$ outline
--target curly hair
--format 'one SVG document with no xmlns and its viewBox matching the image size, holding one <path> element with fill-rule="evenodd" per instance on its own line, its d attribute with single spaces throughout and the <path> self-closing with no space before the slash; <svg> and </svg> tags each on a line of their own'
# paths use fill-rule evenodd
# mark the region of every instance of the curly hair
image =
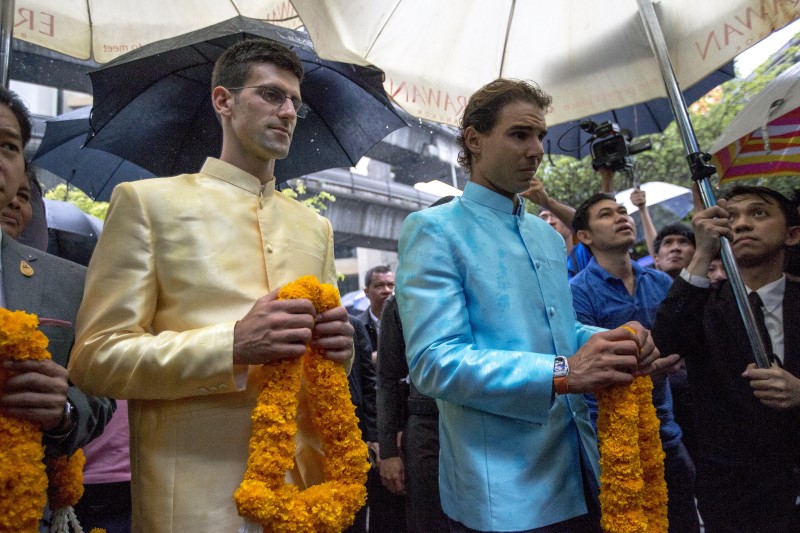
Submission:
<svg viewBox="0 0 800 533">
<path fill-rule="evenodd" d="M 531 103 L 541 108 L 544 112 L 548 111 L 552 103 L 552 97 L 546 94 L 537 84 L 520 80 L 513 80 L 500 78 L 485 85 L 471 96 L 465 108 L 460 124 L 459 133 L 456 140 L 461 149 L 458 156 L 458 162 L 467 173 L 471 172 L 472 164 L 472 154 L 466 146 L 465 133 L 466 129 L 471 126 L 479 133 L 487 133 L 495 126 L 502 110 L 507 104 L 519 101 Z"/>
</svg>

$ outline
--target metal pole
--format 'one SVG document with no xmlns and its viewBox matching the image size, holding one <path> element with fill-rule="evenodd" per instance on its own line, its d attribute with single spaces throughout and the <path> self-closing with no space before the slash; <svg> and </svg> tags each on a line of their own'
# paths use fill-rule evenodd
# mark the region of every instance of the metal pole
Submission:
<svg viewBox="0 0 800 533">
<path fill-rule="evenodd" d="M 714 167 L 708 164 L 708 155 L 700 152 L 694 131 L 688 115 L 687 108 L 675 76 L 668 53 L 666 44 L 651 0 L 637 0 L 639 10 L 650 45 L 657 59 L 672 110 L 687 153 L 687 157 L 692 174 L 692 179 L 697 182 L 703 203 L 706 209 L 717 204 L 709 179 L 715 172 Z M 729 240 L 721 237 L 721 257 L 734 293 L 738 308 L 744 323 L 757 366 L 761 368 L 771 367 L 770 359 L 758 330 L 753 312 L 749 305 L 746 289 L 734 259 Z"/>
<path fill-rule="evenodd" d="M 7 88 L 9 84 L 9 76 L 8 78 L 10 60 L 11 46 L 11 40 L 13 32 L 15 0 L 0 0 L 0 83 Z"/>
</svg>

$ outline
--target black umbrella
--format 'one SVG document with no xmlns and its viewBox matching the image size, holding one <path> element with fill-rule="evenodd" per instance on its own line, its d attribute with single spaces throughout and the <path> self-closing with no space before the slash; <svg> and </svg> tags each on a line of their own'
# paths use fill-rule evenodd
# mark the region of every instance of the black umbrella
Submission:
<svg viewBox="0 0 800 533">
<path fill-rule="evenodd" d="M 91 130 L 89 120 L 91 107 L 83 107 L 47 121 L 44 136 L 32 161 L 38 168 L 44 168 L 80 189 L 96 200 L 108 201 L 114 186 L 119 183 L 153 177 L 153 173 L 114 154 L 102 150 L 82 148 Z"/>
<path fill-rule="evenodd" d="M 598 124 L 607 121 L 614 122 L 622 128 L 629 130 L 634 137 L 646 134 L 662 132 L 675 119 L 668 99 L 664 97 L 618 109 L 614 109 L 582 119 L 549 126 L 545 149 L 549 154 L 569 155 L 580 159 L 590 154 L 591 135 L 578 126 L 584 120 L 591 120 Z M 686 102 L 694 102 L 715 87 L 735 77 L 733 61 L 711 73 L 684 91 L 683 95 Z"/>
<path fill-rule="evenodd" d="M 306 34 L 243 17 L 237 17 L 207 28 L 147 45 L 129 52 L 90 74 L 94 90 L 95 105 L 90 119 L 94 135 L 86 145 L 114 153 L 159 175 L 170 175 L 198 170 L 207 156 L 219 156 L 221 148 L 221 129 L 211 105 L 210 84 L 213 63 L 230 45 L 247 38 L 264 37 L 280 42 L 290 47 L 302 59 L 305 75 L 301 88 L 303 100 L 311 107 L 310 115 L 298 121 L 288 159 L 276 161 L 275 173 L 280 181 L 330 168 L 353 166 L 374 145 L 391 132 L 407 125 L 391 104 L 382 86 L 382 73 L 375 69 L 322 60 L 315 53 Z"/>
</svg>

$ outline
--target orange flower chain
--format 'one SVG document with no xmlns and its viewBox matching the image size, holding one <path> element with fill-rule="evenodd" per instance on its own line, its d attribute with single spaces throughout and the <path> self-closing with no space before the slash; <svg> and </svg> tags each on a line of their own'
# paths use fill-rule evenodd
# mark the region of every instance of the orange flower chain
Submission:
<svg viewBox="0 0 800 533">
<path fill-rule="evenodd" d="M 667 490 L 664 478 L 664 455 L 659 434 L 660 425 L 652 399 L 653 382 L 649 376 L 633 378 L 633 384 L 611 387 L 598 392 L 598 417 L 597 424 L 600 453 L 601 478 L 600 483 L 601 527 L 608 533 L 664 533 L 668 532 L 667 507 Z"/>
<path fill-rule="evenodd" d="M 309 347 L 303 357 L 280 360 L 263 366 L 263 387 L 252 415 L 252 432 L 249 446 L 250 454 L 244 480 L 234 494 L 239 514 L 271 533 L 316 532 L 339 532 L 352 523 L 356 512 L 366 503 L 367 448 L 361 437 L 350 396 L 346 375 L 341 365 L 327 359 L 316 349 Z M 320 436 L 325 457 L 324 468 L 326 482 L 301 490 L 296 486 L 285 482 L 285 473 L 293 468 L 296 431 L 297 397 L 304 376 L 313 410 L 313 426 Z M 339 305 L 339 295 L 336 288 L 328 284 L 322 284 L 313 276 L 303 276 L 279 290 L 279 299 L 309 299 L 320 314 Z"/>
<path fill-rule="evenodd" d="M 41 431 L 36 424 L 0 414 L 0 441 L 3 445 L 0 455 L 0 532 L 39 532 L 38 524 L 48 500 L 53 511 L 53 531 L 66 531 L 70 523 L 75 531 L 82 531 L 72 509 L 83 494 L 83 480 L 82 471 L 85 460 L 82 450 L 78 450 L 72 457 L 47 457 L 45 465 L 44 450 Z M 38 328 L 38 318 L 32 314 L 0 308 L 0 360 L 43 360 L 52 358 L 47 350 L 48 339 Z M 0 365 L 0 393 L 9 374 L 7 370 Z"/>
</svg>

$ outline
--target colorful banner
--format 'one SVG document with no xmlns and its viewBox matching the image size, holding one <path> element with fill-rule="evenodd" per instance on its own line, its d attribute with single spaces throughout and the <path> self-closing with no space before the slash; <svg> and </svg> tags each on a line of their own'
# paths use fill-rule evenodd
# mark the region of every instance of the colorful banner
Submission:
<svg viewBox="0 0 800 533">
<path fill-rule="evenodd" d="M 713 162 L 717 168 L 721 184 L 733 180 L 767 177 L 800 175 L 800 108 L 796 108 L 767 124 L 768 147 L 761 128 L 729 145 L 713 155 Z"/>
</svg>

